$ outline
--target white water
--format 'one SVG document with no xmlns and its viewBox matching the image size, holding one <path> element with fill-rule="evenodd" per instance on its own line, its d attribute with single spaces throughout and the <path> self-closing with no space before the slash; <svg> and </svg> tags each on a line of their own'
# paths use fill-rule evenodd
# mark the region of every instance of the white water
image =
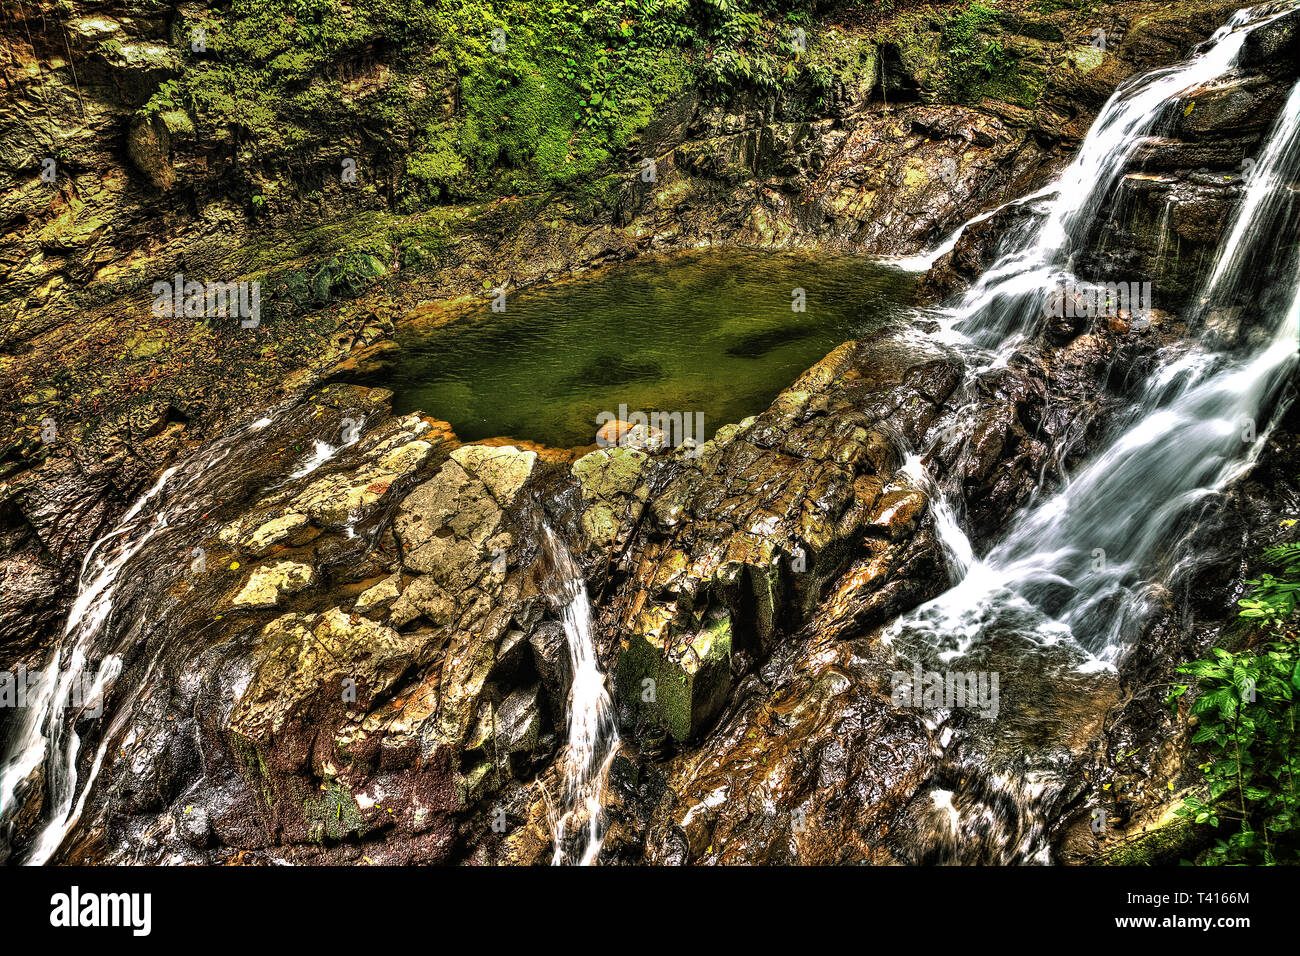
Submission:
<svg viewBox="0 0 1300 956">
<path fill-rule="evenodd" d="M 1073 640 L 1101 666 L 1112 666 L 1126 647 L 1124 604 L 1140 601 L 1144 568 L 1188 506 L 1237 475 L 1260 445 L 1241 441 L 1242 428 L 1261 413 L 1294 363 L 1300 292 L 1294 267 L 1267 344 L 1248 357 L 1205 350 L 1190 353 L 1149 384 L 1115 439 L 1055 493 L 1030 508 L 993 552 L 978 560 L 960 526 L 960 509 L 942 500 L 935 505 L 943 541 L 962 580 L 955 588 L 892 628 L 929 633 L 949 657 L 962 655 L 1009 611 L 1037 620 L 1032 635 L 1044 645 Z M 1075 160 L 1053 187 L 1032 198 L 1047 200 L 1046 216 L 1029 239 L 984 274 L 954 313 L 952 327 L 966 343 L 999 350 L 1031 331 L 1041 315 L 1043 298 L 1066 272 L 1074 245 L 1113 193 L 1125 163 L 1140 138 L 1156 131 L 1169 105 L 1184 92 L 1223 75 L 1235 60 L 1251 15 L 1239 12 L 1200 57 L 1127 83 L 1106 105 Z M 120 655 L 105 654 L 89 679 L 95 642 L 113 611 L 122 569 L 153 536 L 200 505 L 185 492 L 232 447 L 227 443 L 185 470 L 170 469 L 91 550 L 82 569 L 78 595 L 49 670 L 60 674 L 57 682 L 47 681 L 15 730 L 17 745 L 0 768 L 0 819 L 7 821 L 22 781 L 44 760 L 51 815 L 28 857 L 30 864 L 48 860 L 76 823 L 104 755 L 107 734 L 78 793 L 78 735 L 62 714 L 61 700 L 81 681 L 106 694 L 121 669 Z M 561 543 L 547 529 L 568 599 L 561 612 L 573 673 L 562 808 L 555 822 L 555 863 L 595 861 L 603 838 L 600 789 L 619 740 L 608 693 L 596 659 L 590 605 L 580 573 Z M 1240 287 L 1245 266 L 1264 253 L 1274 237 L 1257 224 L 1282 202 L 1294 173 L 1300 95 L 1294 92 L 1267 145 L 1205 288 L 1208 300 Z M 937 791 L 936 802 L 954 833 L 962 819 L 949 791 Z M 320 442 L 296 475 L 309 473 L 339 450 Z M 584 829 L 578 852 L 567 852 L 566 830 L 573 825 Z M 1040 606 L 1046 594 L 1065 596 L 1062 608 L 1046 614 Z M 928 482 L 918 457 L 914 478 Z"/>
<path fill-rule="evenodd" d="M 560 612 L 571 664 L 572 684 L 567 710 L 569 725 L 568 746 L 564 756 L 564 795 L 562 804 L 552 824 L 554 844 L 553 864 L 591 865 L 598 856 L 604 835 L 601 797 L 605 773 L 620 741 L 604 676 L 599 667 L 593 636 L 593 619 L 583 577 L 568 550 L 548 526 L 542 526 L 547 549 L 553 557 L 565 605 Z M 570 845 L 569 828 L 575 824 L 585 828 L 576 852 Z"/>
<path fill-rule="evenodd" d="M 961 527 L 959 516 L 950 498 L 944 495 L 925 467 L 922 456 L 918 454 L 908 454 L 899 474 L 909 480 L 912 485 L 930 496 L 931 508 L 940 542 L 945 552 L 949 572 L 955 584 L 967 575 L 975 560 L 973 547 Z"/>
<path fill-rule="evenodd" d="M 137 522 L 137 518 L 148 503 L 157 497 L 176 470 L 171 468 L 131 507 L 115 529 L 94 544 L 83 561 L 79 589 L 61 639 L 41 682 L 35 699 L 28 700 L 12 733 L 19 746 L 8 756 L 0 770 L 0 821 L 6 822 L 14 803 L 17 788 L 66 734 L 65 761 L 53 761 L 47 773 L 47 792 L 55 807 L 54 820 L 61 825 L 47 827 L 30 861 L 41 864 L 54 849 L 47 845 L 62 836 L 62 824 L 70 813 L 75 786 L 75 755 L 80 743 L 74 731 L 65 728 L 60 716 L 63 709 L 74 701 L 74 689 L 84 704 L 93 706 L 94 701 L 82 692 L 86 687 L 87 648 L 112 609 L 115 582 L 123 566 L 162 525 L 157 521 Z M 93 683 L 103 689 L 116 675 L 112 656 L 104 660 Z"/>
<path fill-rule="evenodd" d="M 358 441 L 365 423 L 364 417 L 357 422 L 354 428 L 345 433 L 344 441 L 337 445 L 318 439 L 314 440 L 313 449 L 290 475 L 288 480 L 295 480 L 306 476 L 317 470 L 342 450 L 354 444 Z"/>
<path fill-rule="evenodd" d="M 934 247 L 911 256 L 892 258 L 881 258 L 878 262 L 907 272 L 922 273 L 928 271 L 940 258 L 953 250 L 964 233 L 971 227 L 992 218 L 1006 209 L 1033 202 L 1051 193 L 1055 187 L 1054 184 L 1026 196 L 1017 198 L 986 212 L 978 214 L 958 227 L 950 233 Z"/>
<path fill-rule="evenodd" d="M 26 863 L 41 865 L 55 852 L 77 820 L 104 755 L 104 745 L 99 748 L 78 799 L 77 760 L 82 742 L 64 709 L 80 695 L 82 709 L 100 706 L 121 671 L 121 654 L 106 653 L 90 677 L 96 643 L 115 609 L 121 572 L 148 541 L 206 504 L 184 494 L 211 467 L 231 453 L 235 437 L 215 443 L 207 455 L 165 470 L 154 485 L 129 509 L 113 530 L 93 544 L 83 562 L 78 591 L 63 632 L 45 671 L 37 700 L 29 701 L 10 737 L 14 743 L 0 770 L 0 824 L 7 825 L 16 805 L 18 787 L 44 761 L 48 821 L 28 852 Z"/>
<path fill-rule="evenodd" d="M 1113 666 L 1128 646 L 1117 601 L 1141 597 L 1132 591 L 1145 565 L 1190 505 L 1224 485 L 1253 459 L 1266 423 L 1256 419 L 1295 362 L 1297 339 L 1296 270 L 1289 270 L 1292 282 L 1271 318 L 1272 333 L 1265 347 L 1244 357 L 1195 349 L 1169 364 L 1145 386 L 1115 438 L 1060 489 L 1023 513 L 1007 536 L 985 558 L 969 565 L 959 586 L 895 627 L 927 627 L 952 652 L 963 653 L 1008 601 L 1042 605 L 1044 596 L 1064 597 L 1064 606 L 1041 620 L 1037 637 L 1048 644 L 1070 634 L 1100 664 Z M 1300 89 L 1292 93 L 1268 141 L 1205 288 L 1206 301 L 1214 301 L 1226 284 L 1235 288 L 1241 276 L 1233 269 L 1276 242 L 1272 230 L 1244 228 L 1246 222 L 1260 223 L 1267 206 L 1290 201 L 1290 182 L 1300 161 Z M 948 550 L 961 552 L 970 546 L 948 519 L 939 523 Z M 952 511 L 946 503 L 936 508 L 941 519 Z"/>
<path fill-rule="evenodd" d="M 1148 72 L 1126 82 L 1109 98 L 1074 158 L 1055 183 L 1023 201 L 1050 196 L 1045 213 L 1033 233 L 1008 252 L 978 279 L 952 314 L 955 327 L 970 343 L 987 348 L 1005 347 L 1016 336 L 1031 331 L 1041 317 L 1045 293 L 1069 277 L 1070 258 L 1077 253 L 1090 225 L 1107 210 L 1131 157 L 1145 137 L 1159 134 L 1184 94 L 1219 79 L 1234 67 L 1247 33 L 1287 11 L 1262 16 L 1253 9 L 1240 10 L 1204 46 L 1201 53 L 1182 63 Z"/>
<path fill-rule="evenodd" d="M 934 505 L 939 534 L 962 579 L 954 588 L 887 628 L 886 641 L 918 638 L 945 662 L 965 656 L 997 635 L 1014 634 L 1031 645 L 1072 647 L 1082 672 L 1114 669 L 1139 631 L 1155 559 L 1176 540 L 1179 524 L 1193 504 L 1212 495 L 1248 468 L 1261 447 L 1268 414 L 1287 375 L 1294 369 L 1300 321 L 1300 270 L 1294 260 L 1275 261 L 1297 230 L 1296 178 L 1300 175 L 1300 90 L 1297 85 L 1270 133 L 1203 287 L 1201 315 L 1243 299 L 1266 333 L 1253 350 L 1227 350 L 1212 335 L 1183 354 L 1168 356 L 1161 371 L 1151 377 L 1108 442 L 1055 492 L 1030 503 L 1003 539 L 983 558 L 971 558 L 970 543 L 955 518 L 963 509 L 943 500 Z M 1072 252 L 1113 197 L 1129 155 L 1141 136 L 1154 134 L 1182 94 L 1231 70 L 1246 33 L 1267 20 L 1247 10 L 1237 13 L 1198 57 L 1178 66 L 1156 71 L 1122 87 L 1104 108 L 1070 167 L 1063 174 L 1038 228 L 997 262 L 950 313 L 952 336 L 975 355 L 976 375 L 1001 362 L 1040 322 L 1047 295 L 1068 272 Z M 1024 826 L 1004 831 L 1032 834 L 1011 858 L 1047 862 L 1033 807 L 1046 791 L 1042 772 L 1031 770 L 1013 779 L 990 774 L 985 786 L 1019 808 Z M 946 791 L 934 791 L 936 842 L 946 841 L 962 814 Z M 990 811 L 987 801 L 966 804 L 970 833 Z M 1253 289 L 1252 280 L 1264 268 L 1283 277 L 1270 289 Z M 928 481 L 919 462 L 909 463 L 923 486 Z"/>
<path fill-rule="evenodd" d="M 229 457 L 261 454 L 251 439 L 272 423 L 272 417 L 263 417 L 238 429 L 165 470 L 150 489 L 137 500 L 112 530 L 92 544 L 82 565 L 77 592 L 61 637 L 44 669 L 36 693 L 19 712 L 0 763 L 0 838 L 9 841 L 7 830 L 23 796 L 24 781 L 44 765 L 45 807 L 43 827 L 26 849 L 25 863 L 42 865 L 54 855 L 79 820 L 119 722 L 114 720 L 99 736 L 98 747 L 82 780 L 77 772 L 82 745 L 74 717 L 110 721 L 107 709 L 99 717 L 87 712 L 104 704 L 122 671 L 123 655 L 139 636 L 143 621 L 127 618 L 115 624 L 121 603 L 131 598 L 131 589 L 123 586 L 133 577 L 156 574 L 157 570 L 132 569 L 133 561 L 147 545 L 156 550 L 155 538 L 185 535 L 212 507 L 215 499 L 230 489 L 218 466 Z M 117 718 L 124 718 L 131 707 L 126 699 L 115 704 Z M 137 688 L 125 688 L 123 698 L 133 697 Z M 189 564 L 188 547 L 176 547 Z"/>
</svg>

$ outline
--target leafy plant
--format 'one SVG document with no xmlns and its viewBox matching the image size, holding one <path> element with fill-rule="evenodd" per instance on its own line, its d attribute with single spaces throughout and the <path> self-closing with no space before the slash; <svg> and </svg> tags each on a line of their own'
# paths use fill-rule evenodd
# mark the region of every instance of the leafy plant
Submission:
<svg viewBox="0 0 1300 956">
<path fill-rule="evenodd" d="M 1176 812 L 1215 829 L 1215 843 L 1200 859 L 1205 864 L 1291 864 L 1300 862 L 1300 801 L 1296 779 L 1300 771 L 1300 742 L 1296 738 L 1296 693 L 1300 688 L 1300 655 L 1294 635 L 1284 631 L 1296 608 L 1296 592 L 1300 585 L 1300 544 L 1285 544 L 1266 550 L 1265 559 L 1281 569 L 1281 577 L 1266 573 L 1254 581 L 1251 596 L 1240 601 L 1242 619 L 1263 627 L 1264 643 L 1235 653 L 1216 647 L 1208 658 L 1183 665 L 1177 670 L 1193 678 L 1198 692 L 1190 708 L 1199 724 L 1191 742 L 1208 746 L 1209 759 L 1200 766 L 1209 793 L 1203 797 L 1189 797 Z M 1176 685 L 1168 700 L 1173 706 L 1193 685 Z"/>
<path fill-rule="evenodd" d="M 1264 572 L 1259 579 L 1246 582 L 1254 588 L 1252 596 L 1239 602 L 1243 609 L 1240 613 L 1241 617 L 1272 625 L 1280 624 L 1294 613 L 1296 606 L 1296 595 L 1300 590 L 1300 543 L 1288 543 L 1265 549 L 1264 559 L 1272 564 L 1282 566 L 1282 578 Z"/>
</svg>

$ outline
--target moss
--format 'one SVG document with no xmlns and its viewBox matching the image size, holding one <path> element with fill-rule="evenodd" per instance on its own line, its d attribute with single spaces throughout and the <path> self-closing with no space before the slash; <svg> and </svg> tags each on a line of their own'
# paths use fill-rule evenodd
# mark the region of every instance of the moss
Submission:
<svg viewBox="0 0 1300 956">
<path fill-rule="evenodd" d="M 1103 849 L 1097 860 L 1097 864 L 1111 866 L 1144 866 L 1177 864 L 1182 858 L 1194 855 L 1199 842 L 1204 842 L 1204 837 L 1198 833 L 1190 818 L 1174 813 L 1181 800 L 1168 805 L 1163 814 L 1150 826 Z"/>
<path fill-rule="evenodd" d="M 1074 46 L 1066 55 L 1068 59 L 1080 73 L 1088 73 L 1100 66 L 1104 60 L 1106 55 L 1105 51 L 1090 45 Z"/>
<path fill-rule="evenodd" d="M 1041 70 L 1020 62 L 1016 68 L 974 84 L 969 88 L 967 95 L 973 98 L 986 97 L 999 100 L 1028 109 L 1033 108 L 1046 85 L 1046 74 Z"/>
<path fill-rule="evenodd" d="M 434 121 L 426 126 L 423 147 L 408 156 L 406 160 L 406 172 L 420 196 L 431 198 L 445 197 L 467 168 L 466 157 L 461 153 L 460 143 L 463 133 L 463 125 L 457 122 Z"/>
<path fill-rule="evenodd" d="M 822 71 L 827 75 L 838 78 L 847 86 L 856 86 L 864 82 L 869 84 L 875 81 L 879 60 L 878 46 L 874 37 L 861 33 L 849 33 L 839 29 L 827 29 L 816 36 L 810 45 L 805 65 L 809 70 Z"/>
<path fill-rule="evenodd" d="M 476 803 L 489 793 L 495 781 L 494 765 L 490 759 L 480 763 L 465 774 L 456 776 L 455 791 L 458 806 L 463 810 Z"/>
<path fill-rule="evenodd" d="M 691 638 L 669 648 L 663 647 L 668 625 L 664 620 L 644 631 L 630 635 L 621 650 L 616 673 L 616 681 L 622 700 L 635 710 L 645 723 L 662 728 L 680 742 L 692 739 L 718 710 L 730 685 L 730 661 L 732 641 L 731 617 L 725 613 L 703 623 Z"/>
<path fill-rule="evenodd" d="M 384 130 L 387 154 L 380 159 L 401 171 L 394 185 L 395 200 L 408 211 L 450 199 L 573 186 L 601 178 L 666 100 L 699 85 L 704 66 L 699 48 L 710 42 L 720 61 L 733 54 L 741 61 L 779 53 L 782 32 L 743 2 L 709 11 L 682 0 L 598 0 L 591 4 L 563 2 L 541 6 L 510 0 L 462 0 L 431 6 L 419 0 L 366 0 L 348 6 L 336 0 L 234 0 L 228 7 L 178 19 L 172 39 L 184 53 L 182 75 L 161 85 L 144 109 L 148 116 L 176 112 L 190 116 L 199 139 L 236 148 L 242 169 L 273 165 L 286 169 L 319 162 L 320 154 L 356 135 L 356 103 L 364 98 L 366 115 Z M 245 183 L 249 196 L 271 194 L 250 175 Z M 203 31 L 204 50 L 190 50 L 195 31 Z"/>
<path fill-rule="evenodd" d="M 1060 28 L 1048 21 L 1025 16 L 1019 13 L 1003 12 L 997 14 L 997 23 L 1009 33 L 1048 43 L 1061 43 L 1064 39 L 1064 35 Z"/>
<path fill-rule="evenodd" d="M 353 795 L 337 781 L 330 781 L 321 792 L 309 795 L 303 799 L 303 814 L 311 839 L 321 844 L 327 839 L 337 842 L 354 835 L 361 835 L 367 828 L 359 807 Z"/>
</svg>

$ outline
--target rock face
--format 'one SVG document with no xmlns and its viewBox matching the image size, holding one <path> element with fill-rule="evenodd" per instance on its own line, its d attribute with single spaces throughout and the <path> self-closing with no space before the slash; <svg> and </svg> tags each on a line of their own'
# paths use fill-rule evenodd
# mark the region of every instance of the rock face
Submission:
<svg viewBox="0 0 1300 956">
<path fill-rule="evenodd" d="M 395 419 L 357 390 L 333 389 L 273 415 L 237 461 L 216 456 L 196 472 L 223 486 L 228 497 L 193 538 L 149 539 L 141 560 L 163 562 L 153 579 L 137 581 L 130 602 L 158 609 L 145 638 L 170 676 L 136 686 L 138 717 L 112 733 L 120 756 L 107 762 L 101 781 L 103 800 L 69 857 L 187 860 L 210 846 L 219 855 L 276 846 L 292 858 L 357 859 L 363 844 L 376 859 L 437 861 L 449 855 L 457 816 L 467 814 L 488 791 L 526 771 L 555 746 L 547 696 L 562 702 L 564 687 L 544 684 L 537 674 L 562 675 L 533 665 L 527 635 L 552 610 L 530 574 L 536 555 L 518 532 L 537 455 L 507 447 L 455 446 L 437 425 L 413 416 Z M 363 419 L 367 426 L 327 457 L 304 436 L 342 434 Z M 223 465 L 242 475 L 250 460 L 260 463 L 241 494 Z M 169 566 L 178 550 L 195 558 L 178 580 Z M 296 440 L 299 454 L 275 458 L 268 450 Z M 209 835 L 196 836 L 195 819 L 207 820 Z"/>
<path fill-rule="evenodd" d="M 721 432 L 693 456 L 679 453 L 656 478 L 652 501 L 614 576 L 619 591 L 605 614 L 614 621 L 619 647 L 616 671 L 620 702 L 631 713 L 625 723 L 657 725 L 680 741 L 696 736 L 722 706 L 733 679 L 770 654 L 776 635 L 799 629 L 849 565 L 874 566 L 875 573 L 859 577 L 857 592 L 839 597 L 869 617 L 867 596 L 883 585 L 906 553 L 925 551 L 925 542 L 912 542 L 925 511 L 925 495 L 895 486 L 895 471 L 902 461 L 900 439 L 916 441 L 960 378 L 956 369 L 932 370 L 933 397 L 903 383 L 904 369 L 889 367 L 889 344 L 846 345 L 804 375 L 761 416 Z M 879 619 L 899 609 L 897 598 L 876 601 Z"/>
<path fill-rule="evenodd" d="M 942 858 L 912 831 L 957 779 L 991 803 L 988 774 L 941 753 L 946 732 L 891 699 L 890 674 L 899 665 L 880 628 L 949 586 L 949 567 L 930 498 L 937 487 L 956 493 L 976 546 L 991 542 L 1028 498 L 1089 447 L 1127 393 L 1188 330 L 1169 314 L 1146 326 L 1079 319 L 1058 322 L 975 381 L 951 354 L 891 330 L 835 350 L 755 417 L 722 428 L 705 446 L 652 455 L 631 446 L 601 449 L 570 463 L 511 445 L 460 445 L 443 422 L 390 415 L 383 391 L 319 384 L 321 368 L 292 381 L 275 409 L 203 444 L 187 439 L 188 414 L 158 398 L 137 408 L 109 431 L 132 436 L 129 449 L 66 444 L 4 474 L 1 625 L 34 635 L 5 645 L 34 663 L 60 620 L 47 595 L 73 589 L 69 571 L 169 460 L 177 479 L 153 506 L 174 509 L 128 564 L 95 654 L 118 653 L 122 670 L 105 703 L 110 720 L 78 727 L 103 760 L 82 817 L 58 862 L 547 862 L 549 808 L 562 780 L 571 670 L 552 563 L 537 541 L 543 520 L 566 539 L 586 572 L 601 664 L 614 691 L 624 743 L 608 768 L 606 862 L 890 863 Z M 784 97 L 753 97 L 721 107 L 687 95 L 644 131 L 636 147 L 658 157 L 658 179 L 620 189 L 612 223 L 522 223 L 528 207 L 485 213 L 439 277 L 438 292 L 474 286 L 485 267 L 465 262 L 518 260 L 533 278 L 650 249 L 718 241 L 907 252 L 1042 179 L 1081 136 L 1090 113 L 1129 71 L 1170 60 L 1222 21 L 1221 12 L 1180 4 L 1131 15 L 1105 55 L 1051 24 L 997 23 L 1037 79 L 1026 87 L 946 103 L 929 59 L 933 30 L 863 47 L 814 113 Z M 1191 257 L 1162 271 L 1176 290 L 1220 224 L 1227 190 L 1189 167 L 1229 168 L 1256 141 L 1280 87 L 1245 76 L 1204 92 L 1160 140 L 1140 145 L 1112 225 L 1136 258 L 1093 236 L 1098 270 L 1162 262 L 1155 247 L 1176 235 Z M 184 117 L 94 113 L 100 131 L 114 127 L 143 189 L 174 193 L 206 176 L 187 147 Z M 1091 738 L 1104 744 L 1089 772 L 1113 778 L 1160 812 L 1150 784 L 1114 767 L 1131 730 L 1099 730 L 1047 693 L 1061 714 L 1041 749 L 1076 769 Z M 1152 691 L 1211 629 L 1188 636 L 1173 626 L 1172 606 L 1121 678 L 1145 727 L 1157 722 Z M 933 297 L 948 295 L 976 277 L 1026 212 L 1014 206 L 972 227 L 926 282 Z M 57 268 L 66 274 L 114 268 L 133 253 L 128 218 L 156 208 L 153 199 L 126 209 L 112 250 L 90 229 Z M 1249 60 L 1270 76 L 1293 76 L 1295 20 L 1287 17 L 1250 45 Z M 342 375 L 372 360 L 384 322 L 332 343 Z M 22 792 L 11 849 L 30 842 L 44 795 L 39 772 Z M 150 90 L 174 65 L 148 42 L 120 54 Z M 43 263 L 29 258 L 19 277 L 44 317 L 58 287 Z M 1278 517 L 1244 495 L 1231 506 L 1249 514 L 1252 550 Z M 141 362 L 166 338 L 143 326 L 121 342 Z M 47 360 L 58 330 L 44 318 L 23 368 Z M 161 35 L 161 23 L 112 21 L 107 33 Z M 184 250 L 211 226 L 175 223 Z M 1263 460 L 1295 476 L 1294 448 Z M 1079 789 L 1060 795 L 1062 815 L 1083 807 Z M 33 416 L 60 398 L 30 391 Z M 32 201 L 25 186 L 4 203 Z"/>
<path fill-rule="evenodd" d="M 148 568 L 119 599 L 149 619 L 117 685 L 133 699 L 131 717 L 86 737 L 108 754 L 67 859 L 212 860 L 248 852 L 295 860 L 441 861 L 459 853 L 520 863 L 545 857 L 545 799 L 531 783 L 538 770 L 552 786 L 569 678 L 552 570 L 537 545 L 539 458 L 510 446 L 458 446 L 428 420 L 388 417 L 378 395 L 336 387 L 268 417 L 271 424 L 243 433 L 238 458 L 198 448 L 169 507 L 184 509 L 190 473 L 226 493 L 204 521 L 146 541 L 135 566 Z M 929 531 L 925 497 L 894 474 L 901 458 L 892 428 L 916 440 L 959 378 L 957 370 L 927 357 L 914 373 L 905 349 L 883 340 L 838 349 L 759 417 L 721 430 L 707 446 L 653 459 L 634 449 L 599 450 L 568 467 L 549 465 L 547 500 L 572 502 L 576 551 L 607 570 L 590 581 L 601 593 L 603 649 L 629 727 L 650 747 L 694 741 L 710 731 L 739 683 L 750 681 L 783 639 L 817 617 L 820 640 L 834 642 L 843 627 L 871 626 L 942 584 L 941 559 Z M 132 615 L 103 638 L 132 641 Z M 501 807 L 516 822 L 505 832 L 487 825 Z M 351 440 L 323 455 L 319 435 Z"/>
<path fill-rule="evenodd" d="M 517 287 L 646 251 L 728 242 L 775 248 L 814 244 L 874 253 L 913 253 L 965 220 L 1042 180 L 1079 140 L 1095 107 L 1133 70 L 1174 59 L 1222 22 L 1217 5 L 1181 3 L 1152 12 L 1144 2 L 1107 7 L 1105 27 L 1114 42 L 1103 56 L 1087 44 L 1095 23 L 1078 12 L 988 20 L 980 29 L 1015 54 L 1008 83 L 954 87 L 938 52 L 942 31 L 923 19 L 902 17 L 890 38 L 832 22 L 813 34 L 820 88 L 806 77 L 773 93 L 741 92 L 707 99 L 688 89 L 639 124 L 635 139 L 571 194 L 442 196 L 415 224 L 382 216 L 401 205 L 408 155 L 367 153 L 383 136 L 364 127 L 402 68 L 374 50 L 339 49 L 317 81 L 332 88 L 344 76 L 347 107 L 300 131 L 319 159 L 304 163 L 296 151 L 240 142 L 239 127 L 215 100 L 201 109 L 175 95 L 177 80 L 214 65 L 191 47 L 191 31 L 205 22 L 198 8 L 31 0 L 0 24 L 0 46 L 9 57 L 11 96 L 0 110 L 0 219 L 16 225 L 0 237 L 0 386 L 0 435 L 0 526 L 14 548 L 0 558 L 9 581 L 38 577 L 69 595 L 86 549 L 187 443 L 210 440 L 230 421 L 325 380 L 357 376 L 383 362 L 393 313 L 433 297 L 481 295 L 484 281 Z M 192 279 L 261 282 L 265 315 L 255 329 L 155 315 L 153 283 L 179 272 Z M 0 614 L 20 620 L 27 655 L 54 639 L 52 620 L 20 584 L 0 597 Z M 377 173 L 365 189 L 351 190 L 321 171 L 350 156 Z M 457 111 L 458 91 L 416 78 L 409 92 L 449 115 Z M 1281 26 L 1252 54 L 1272 64 L 1286 53 L 1289 34 Z M 646 157 L 657 160 L 655 181 L 624 174 Z"/>
<path fill-rule="evenodd" d="M 570 669 L 550 561 L 537 545 L 540 520 L 564 531 L 587 570 L 601 660 L 615 693 L 624 744 L 608 769 L 606 862 L 913 862 L 944 857 L 917 836 L 934 791 L 980 770 L 946 759 L 925 716 L 890 699 L 895 653 L 880 640 L 882 625 L 948 587 L 947 561 L 933 521 L 930 490 L 904 462 L 910 449 L 935 445 L 924 466 L 933 482 L 962 484 L 975 531 L 992 534 L 1058 464 L 1052 452 L 1082 417 L 1103 421 L 1116 401 L 1108 387 L 1117 367 L 1137 375 L 1180 330 L 1175 322 L 1134 333 L 1095 320 L 1059 346 L 1048 336 L 972 389 L 954 359 L 890 331 L 841 347 L 802 376 L 761 415 L 721 429 L 705 446 L 653 457 L 629 448 L 600 449 L 566 466 L 510 446 L 457 445 L 436 422 L 387 416 L 382 395 L 336 386 L 276 413 L 240 457 L 201 469 L 226 498 L 191 536 L 155 540 L 140 554 L 163 569 L 201 549 L 207 568 L 142 577 L 121 599 L 146 625 L 107 709 L 133 707 L 105 741 L 106 762 L 64 860 L 543 863 L 550 858 L 547 801 L 560 785 Z M 362 418 L 361 434 L 323 458 L 313 436 L 336 436 Z M 967 425 L 934 445 L 960 407 Z"/>
<path fill-rule="evenodd" d="M 1221 238 L 1222 230 L 1252 170 L 1258 148 L 1300 72 L 1300 64 L 1293 55 L 1300 11 L 1292 11 L 1250 35 L 1240 58 L 1241 70 L 1206 86 L 1185 92 L 1181 109 L 1155 134 L 1134 145 L 1116 194 L 1106 200 L 1113 214 L 1095 219 L 1093 233 L 1081 238 L 1076 273 L 1098 283 L 1159 277 L 1154 296 L 1159 307 L 1174 310 L 1186 305 Z M 967 230 L 922 283 L 922 294 L 935 302 L 968 285 L 993 262 L 999 241 L 1029 214 L 1025 208 L 1013 206 Z M 1138 20 L 1117 55 L 1140 63 L 1145 57 L 1136 38 L 1160 36 L 1176 23 L 1157 14 Z"/>
</svg>

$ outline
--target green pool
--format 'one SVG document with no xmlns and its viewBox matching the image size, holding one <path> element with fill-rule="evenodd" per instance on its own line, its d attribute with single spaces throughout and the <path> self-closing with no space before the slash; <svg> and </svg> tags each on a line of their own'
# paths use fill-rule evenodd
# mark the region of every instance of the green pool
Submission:
<svg viewBox="0 0 1300 956">
<path fill-rule="evenodd" d="M 634 260 L 556 285 L 508 295 L 505 312 L 493 312 L 489 303 L 434 331 L 397 331 L 403 348 L 382 383 L 395 391 L 394 408 L 400 413 L 418 410 L 450 422 L 464 441 L 506 436 L 564 448 L 593 443 L 600 413 L 617 413 L 621 405 L 632 411 L 702 414 L 706 438 L 723 425 L 759 412 L 801 373 L 835 347 L 908 312 L 915 277 L 859 257 L 734 251 L 697 252 Z M 803 290 L 804 311 L 792 310 L 797 288 Z"/>
</svg>

